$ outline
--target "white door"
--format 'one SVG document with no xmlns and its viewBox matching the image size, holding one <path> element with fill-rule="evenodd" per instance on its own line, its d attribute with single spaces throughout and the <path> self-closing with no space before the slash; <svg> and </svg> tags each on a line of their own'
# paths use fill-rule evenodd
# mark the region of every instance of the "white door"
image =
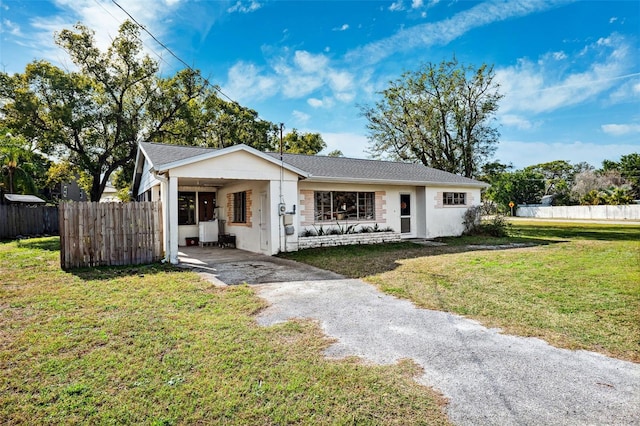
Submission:
<svg viewBox="0 0 640 426">
<path fill-rule="evenodd" d="M 259 223 L 260 233 L 260 247 L 261 251 L 267 252 L 269 249 L 269 204 L 267 194 L 266 192 L 262 192 L 260 195 Z"/>
</svg>

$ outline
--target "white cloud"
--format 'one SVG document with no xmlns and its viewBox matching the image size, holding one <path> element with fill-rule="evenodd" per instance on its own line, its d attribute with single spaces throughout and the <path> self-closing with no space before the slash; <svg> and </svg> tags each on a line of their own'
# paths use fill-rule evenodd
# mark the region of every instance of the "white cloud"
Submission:
<svg viewBox="0 0 640 426">
<path fill-rule="evenodd" d="M 581 58 L 572 58 L 572 69 L 564 69 L 565 65 L 557 66 L 556 55 L 544 55 L 536 63 L 521 58 L 516 65 L 496 70 L 496 78 L 501 87 L 500 91 L 505 95 L 500 106 L 502 113 L 507 114 L 522 112 L 542 113 L 577 104 L 593 98 L 614 88 L 619 80 L 627 78 L 636 74 L 627 74 L 633 65 L 630 58 L 631 45 L 623 38 L 614 34 L 611 38 L 601 39 L 583 49 L 579 56 L 585 51 L 593 53 Z"/>
<path fill-rule="evenodd" d="M 307 104 L 314 108 L 322 108 L 327 109 L 331 108 L 335 106 L 335 102 L 334 98 L 325 96 L 321 99 L 315 98 L 310 98 L 307 100 Z"/>
<path fill-rule="evenodd" d="M 347 103 L 353 101 L 356 95 L 356 86 L 353 75 L 349 72 L 335 69 L 331 67 L 329 58 L 323 54 L 314 54 L 299 49 L 291 54 L 285 48 L 283 54 L 271 63 L 271 67 L 259 69 L 249 63 L 238 63 L 233 68 L 234 72 L 229 74 L 229 90 L 237 93 L 245 99 L 252 95 L 262 98 L 280 93 L 284 98 L 295 99 L 307 97 L 315 92 L 326 95 L 321 98 L 313 95 L 306 103 L 315 108 L 325 108 L 332 107 L 336 100 Z M 258 92 L 245 81 L 258 81 L 261 77 L 270 83 L 266 94 Z"/>
<path fill-rule="evenodd" d="M 328 79 L 330 85 L 333 90 L 340 92 L 351 90 L 354 88 L 354 83 L 352 74 L 346 71 L 338 71 L 330 70 L 327 74 Z"/>
<path fill-rule="evenodd" d="M 19 37 L 23 36 L 19 25 L 15 23 L 14 23 L 7 19 L 3 19 L 0 23 L 0 34 L 5 33 L 7 33 L 13 36 Z"/>
<path fill-rule="evenodd" d="M 314 108 L 321 108 L 324 104 L 322 100 L 315 98 L 309 98 L 307 101 L 308 104 Z"/>
<path fill-rule="evenodd" d="M 308 52 L 299 50 L 295 52 L 294 57 L 294 64 L 298 67 L 300 71 L 307 73 L 316 73 L 323 69 L 325 69 L 328 67 L 329 59 L 324 55 L 319 54 L 315 55 Z"/>
<path fill-rule="evenodd" d="M 389 38 L 373 42 L 363 47 L 355 49 L 347 54 L 346 59 L 358 63 L 365 63 L 374 64 L 398 51 L 409 51 L 418 47 L 425 47 L 437 45 L 445 45 L 473 29 L 485 26 L 493 23 L 544 11 L 566 2 L 565 0 L 551 0 L 546 2 L 524 1 L 511 1 L 507 2 L 495 1 L 483 2 L 453 16 L 452 18 L 437 22 L 424 24 L 401 30 Z M 403 9 L 403 3 L 399 0 L 388 9 L 394 11 Z"/>
<path fill-rule="evenodd" d="M 499 120 L 502 125 L 510 127 L 514 127 L 521 130 L 528 130 L 534 127 L 533 123 L 527 119 L 521 116 L 509 114 L 499 116 Z"/>
<path fill-rule="evenodd" d="M 262 6 L 261 4 L 255 1 L 243 2 L 239 0 L 234 5 L 226 10 L 230 13 L 238 12 L 239 13 L 250 13 L 255 11 L 261 8 Z"/>
<path fill-rule="evenodd" d="M 410 6 L 414 9 L 420 8 L 423 7 L 423 0 L 412 0 L 412 5 Z"/>
<path fill-rule="evenodd" d="M 54 44 L 54 33 L 59 32 L 64 29 L 73 29 L 73 25 L 80 22 L 95 32 L 95 40 L 97 48 L 104 50 L 109 46 L 112 40 L 117 34 L 121 23 L 130 18 L 111 1 L 103 0 L 52 0 L 59 11 L 56 15 L 45 16 L 32 18 L 22 30 L 25 39 L 18 42 L 30 51 L 31 56 L 42 58 L 69 67 L 67 56 Z M 161 39 L 165 33 L 164 21 L 179 4 L 181 0 L 122 0 L 117 2 L 153 34 Z M 155 56 L 154 51 L 159 52 L 163 50 L 142 31 L 141 36 L 148 54 Z"/>
<path fill-rule="evenodd" d="M 640 133 L 640 124 L 605 124 L 600 127 L 604 133 L 615 136 L 620 136 L 629 134 Z"/>
<path fill-rule="evenodd" d="M 345 31 L 349 29 L 349 25 L 347 24 L 343 24 L 343 25 L 339 27 L 333 28 L 333 31 Z"/>
<path fill-rule="evenodd" d="M 404 10 L 404 6 L 402 0 L 398 0 L 390 5 L 389 8 L 390 11 L 400 11 Z"/>
<path fill-rule="evenodd" d="M 308 122 L 311 117 L 310 115 L 300 111 L 296 110 L 294 110 L 292 114 L 294 117 L 297 123 L 302 124 L 306 124 L 304 123 Z"/>
<path fill-rule="evenodd" d="M 227 83 L 223 90 L 226 94 L 236 101 L 262 99 L 272 96 L 277 93 L 277 81 L 272 78 L 260 75 L 260 71 L 255 65 L 242 62 L 238 62 L 229 69 Z"/>
<path fill-rule="evenodd" d="M 326 152 L 330 152 L 335 150 L 339 150 L 343 153 L 345 157 L 358 158 L 368 158 L 367 148 L 369 144 L 367 137 L 363 135 L 359 134 L 344 132 L 346 133 L 338 133 L 322 132 L 322 137 L 327 145 Z"/>
<path fill-rule="evenodd" d="M 623 155 L 638 151 L 638 147 L 630 144 L 604 144 L 586 143 L 578 141 L 570 143 L 524 142 L 516 141 L 504 141 L 499 144 L 495 156 L 502 163 L 512 163 L 517 170 L 528 166 L 558 160 L 564 160 L 573 163 L 586 162 L 596 167 L 600 167 L 604 159 L 617 160 Z"/>
<path fill-rule="evenodd" d="M 619 19 L 616 17 L 612 17 L 609 19 L 609 23 L 613 23 L 617 21 Z"/>
</svg>

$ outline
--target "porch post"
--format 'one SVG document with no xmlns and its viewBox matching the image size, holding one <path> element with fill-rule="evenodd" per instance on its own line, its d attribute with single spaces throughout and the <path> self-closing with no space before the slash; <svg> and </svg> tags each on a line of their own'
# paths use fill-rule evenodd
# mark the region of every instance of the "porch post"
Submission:
<svg viewBox="0 0 640 426">
<path fill-rule="evenodd" d="M 163 242 L 164 260 L 168 262 L 170 259 L 170 247 L 169 243 L 170 239 L 170 231 L 169 221 L 170 207 L 168 194 L 169 190 L 168 180 L 165 178 L 159 179 L 160 183 L 160 198 L 162 209 Z"/>
<path fill-rule="evenodd" d="M 168 225 L 168 229 L 166 233 L 169 234 L 168 245 L 168 252 L 169 262 L 173 264 L 178 264 L 178 178 L 169 176 L 168 181 Z"/>
</svg>

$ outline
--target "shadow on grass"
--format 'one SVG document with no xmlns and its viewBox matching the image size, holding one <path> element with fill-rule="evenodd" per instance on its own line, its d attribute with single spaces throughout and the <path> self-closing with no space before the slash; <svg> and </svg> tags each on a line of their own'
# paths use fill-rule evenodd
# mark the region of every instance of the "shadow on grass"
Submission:
<svg viewBox="0 0 640 426">
<path fill-rule="evenodd" d="M 373 275 L 394 270 L 401 265 L 402 260 L 484 250 L 505 250 L 560 243 L 565 241 L 539 239 L 535 238 L 498 238 L 476 237 L 459 237 L 426 241 L 418 241 L 371 245 L 344 246 L 309 249 L 291 253 L 283 253 L 278 256 L 315 266 L 335 272 L 350 278 L 362 278 Z"/>
<path fill-rule="evenodd" d="M 37 250 L 54 251 L 60 251 L 60 242 L 59 237 L 43 237 L 45 238 L 21 239 L 16 241 L 17 247 L 21 248 Z M 13 241 L 5 241 L 2 243 L 9 243 Z"/>
<path fill-rule="evenodd" d="M 532 238 L 550 238 L 573 239 L 587 240 L 610 241 L 636 241 L 640 240 L 640 225 L 621 225 L 617 226 L 613 225 L 581 224 L 573 224 L 567 226 L 553 225 L 546 226 L 539 224 L 534 225 L 518 224 L 514 230 L 517 235 L 525 235 Z"/>
<path fill-rule="evenodd" d="M 146 275 L 150 275 L 162 273 L 179 273 L 188 272 L 188 270 L 174 266 L 170 264 L 156 262 L 151 264 L 141 265 L 104 266 L 76 268 L 65 271 L 81 279 L 87 281 L 106 281 L 120 278 L 137 276 L 142 277 Z"/>
</svg>

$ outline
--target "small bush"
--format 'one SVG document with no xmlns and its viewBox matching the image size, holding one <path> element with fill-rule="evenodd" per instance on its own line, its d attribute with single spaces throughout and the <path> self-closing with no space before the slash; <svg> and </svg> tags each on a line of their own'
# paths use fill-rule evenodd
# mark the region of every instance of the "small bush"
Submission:
<svg viewBox="0 0 640 426">
<path fill-rule="evenodd" d="M 466 210 L 463 217 L 464 233 L 466 235 L 472 235 L 476 234 L 480 225 L 481 219 L 481 206 L 472 206 Z"/>
<path fill-rule="evenodd" d="M 486 235 L 494 237 L 505 237 L 509 236 L 509 232 L 511 225 L 506 219 L 504 215 L 499 214 L 494 216 L 489 222 L 480 224 L 478 230 L 480 235 Z"/>
</svg>

